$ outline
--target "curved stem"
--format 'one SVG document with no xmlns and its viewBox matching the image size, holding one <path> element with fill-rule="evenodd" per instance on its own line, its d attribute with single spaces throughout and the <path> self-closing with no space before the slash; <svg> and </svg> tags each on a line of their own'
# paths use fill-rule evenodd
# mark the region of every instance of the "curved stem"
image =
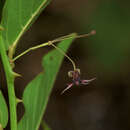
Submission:
<svg viewBox="0 0 130 130">
<path fill-rule="evenodd" d="M 74 61 L 62 50 L 56 46 L 52 43 L 49 44 L 51 45 L 55 48 L 66 57 L 67 57 L 70 62 L 72 63 L 74 70 L 76 70 L 76 66 Z"/>
<path fill-rule="evenodd" d="M 48 45 L 48 42 L 41 44 L 30 48 L 26 50 L 22 53 L 14 58 L 12 61 L 13 62 L 22 56 L 28 53 L 29 52 L 37 49 Z"/>
<path fill-rule="evenodd" d="M 39 45 L 32 47 L 24 51 L 24 52 L 17 56 L 13 59 L 11 58 L 13 57 L 9 58 L 13 60 L 10 62 L 13 62 L 22 56 L 33 50 L 35 50 L 42 47 L 46 46 L 51 45 L 64 55 L 64 56 L 68 58 L 71 63 L 72 63 L 74 70 L 76 70 L 76 66 L 74 61 L 62 50 L 53 44 L 54 43 L 59 42 L 64 40 L 69 39 L 71 38 L 71 34 L 64 36 L 58 38 L 51 41 L 49 41 L 45 43 L 43 43 Z M 97 31 L 93 30 L 91 32 L 87 34 L 79 35 L 75 37 L 76 39 L 90 36 L 95 34 L 96 32 Z M 12 54 L 11 55 L 12 57 Z"/>
<path fill-rule="evenodd" d="M 17 122 L 16 107 L 16 100 L 14 86 L 14 82 L 15 76 L 14 78 L 13 72 L 11 66 L 9 62 L 8 56 L 7 56 L 4 44 L 2 38 L 1 34 L 0 37 L 0 52 L 4 68 L 6 76 L 8 90 L 9 102 L 10 116 L 10 120 L 11 130 L 17 130 Z"/>
<path fill-rule="evenodd" d="M 19 55 L 12 59 L 12 58 L 13 57 L 9 58 L 13 60 L 10 62 L 13 62 L 22 56 L 33 50 L 35 50 L 42 47 L 49 45 L 53 45 L 51 44 L 54 43 L 59 42 L 64 40 L 69 39 L 72 37 L 70 33 L 69 35 L 63 36 L 48 42 L 44 43 L 41 44 L 30 48 L 26 50 Z M 93 29 L 90 33 L 81 35 L 78 35 L 75 37 L 76 39 L 90 36 L 95 34 L 97 32 L 94 30 Z M 63 52 L 65 56 L 72 62 L 73 66 L 75 66 L 75 64 L 61 49 L 60 51 L 63 55 Z M 10 55 L 12 56 L 12 52 L 10 52 L 11 54 Z"/>
</svg>

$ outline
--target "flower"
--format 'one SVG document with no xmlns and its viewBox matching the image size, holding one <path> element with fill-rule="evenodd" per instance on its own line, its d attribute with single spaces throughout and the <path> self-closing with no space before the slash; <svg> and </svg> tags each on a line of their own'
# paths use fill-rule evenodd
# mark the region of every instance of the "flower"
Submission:
<svg viewBox="0 0 130 130">
<path fill-rule="evenodd" d="M 68 74 L 69 77 L 72 78 L 72 83 L 68 84 L 68 86 L 60 93 L 62 94 L 73 86 L 76 85 L 77 86 L 82 85 L 86 85 L 90 83 L 92 81 L 96 79 L 97 78 L 93 78 L 88 80 L 81 80 L 80 77 L 80 69 L 76 69 L 73 71 L 69 71 Z"/>
</svg>

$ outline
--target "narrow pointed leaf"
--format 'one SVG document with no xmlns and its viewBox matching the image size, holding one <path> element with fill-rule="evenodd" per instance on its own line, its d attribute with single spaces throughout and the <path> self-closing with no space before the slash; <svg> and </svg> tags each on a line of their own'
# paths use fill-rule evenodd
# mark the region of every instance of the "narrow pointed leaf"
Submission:
<svg viewBox="0 0 130 130">
<path fill-rule="evenodd" d="M 36 18 L 37 15 L 47 6 L 50 1 L 51 0 L 6 0 L 5 5 L 3 11 L 2 19 L 1 23 L 2 27 L 3 25 L 4 31 L 2 31 L 2 34 L 6 48 L 7 49 L 8 49 L 10 45 L 16 46 L 20 38 L 23 34 Z"/>
<path fill-rule="evenodd" d="M 8 111 L 7 106 L 5 100 L 1 91 L 0 92 L 0 126 L 1 124 L 2 128 L 5 128 L 8 122 Z"/>
<path fill-rule="evenodd" d="M 23 97 L 23 101 L 25 109 L 25 113 L 18 125 L 18 130 L 36 130 L 38 129 L 43 115 L 45 111 L 46 106 L 55 80 L 61 64 L 64 57 L 64 55 L 63 55 L 56 50 L 53 50 L 44 57 L 42 62 L 43 64 L 44 70 L 45 71 L 40 74 L 33 80 L 28 84 L 24 92 Z M 74 34 L 71 35 L 73 36 L 69 39 L 63 41 L 57 46 L 66 52 L 72 41 L 76 35 Z M 59 93 L 60 95 L 60 92 Z"/>
</svg>

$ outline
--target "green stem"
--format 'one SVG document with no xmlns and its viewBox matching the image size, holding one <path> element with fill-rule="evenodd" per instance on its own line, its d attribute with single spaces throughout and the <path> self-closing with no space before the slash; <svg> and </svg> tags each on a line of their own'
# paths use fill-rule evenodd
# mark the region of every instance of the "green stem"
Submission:
<svg viewBox="0 0 130 130">
<path fill-rule="evenodd" d="M 3 41 L 1 34 L 0 36 L 0 52 L 4 68 L 6 76 L 8 90 L 9 102 L 10 116 L 10 120 L 11 130 L 17 130 L 17 122 L 16 107 L 16 100 L 14 86 L 14 81 L 15 77 L 13 73 L 12 69 L 10 65 L 8 57 L 6 53 L 5 47 Z"/>
<path fill-rule="evenodd" d="M 74 71 L 76 70 L 76 66 L 74 61 L 62 50 L 56 46 L 52 43 L 49 43 L 55 48 L 67 58 L 68 58 L 68 60 L 72 63 Z M 51 41 L 50 40 L 50 42 L 51 42 Z"/>
<path fill-rule="evenodd" d="M 19 55 L 15 57 L 12 61 L 13 62 L 22 56 L 28 53 L 29 52 L 37 49 L 48 45 L 48 42 L 41 44 L 34 47 L 32 47 L 28 49 Z"/>
</svg>

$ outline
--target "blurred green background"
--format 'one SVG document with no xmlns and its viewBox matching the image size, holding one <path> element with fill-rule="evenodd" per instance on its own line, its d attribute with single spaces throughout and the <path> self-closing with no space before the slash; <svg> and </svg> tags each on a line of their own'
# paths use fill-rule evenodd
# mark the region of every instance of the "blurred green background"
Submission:
<svg viewBox="0 0 130 130">
<path fill-rule="evenodd" d="M 54 130 L 125 130 L 130 129 L 130 121 L 129 117 L 130 113 L 130 95 L 129 97 L 130 89 L 129 87 L 130 83 L 130 72 L 129 68 L 130 64 L 129 57 L 130 59 L 130 1 L 126 0 L 122 1 L 118 0 L 52 0 L 51 4 L 44 11 L 33 25 L 24 35 L 21 40 L 16 52 L 16 55 L 28 48 L 46 41 L 75 32 L 82 34 L 87 33 L 94 29 L 97 31 L 96 35 L 86 38 L 75 40 L 67 53 L 76 63 L 77 67 L 81 69 L 81 78 L 88 79 L 96 77 L 97 79 L 87 86 L 75 86 L 71 89 L 61 96 L 60 93 L 67 85 L 67 83 L 71 82 L 67 75 L 68 71 L 73 70 L 71 63 L 65 58 L 60 70 L 53 90 L 50 98 L 44 118 L 47 123 Z M 41 63 L 42 56 L 54 48 L 51 47 L 45 47 L 28 54 L 16 61 L 16 66 L 15 71 L 23 75 L 22 79 L 16 79 L 16 93 L 18 97 L 21 97 L 25 85 L 37 75 L 42 70 Z M 19 120 L 21 118 L 23 111 L 21 103 L 18 107 Z"/>
</svg>

